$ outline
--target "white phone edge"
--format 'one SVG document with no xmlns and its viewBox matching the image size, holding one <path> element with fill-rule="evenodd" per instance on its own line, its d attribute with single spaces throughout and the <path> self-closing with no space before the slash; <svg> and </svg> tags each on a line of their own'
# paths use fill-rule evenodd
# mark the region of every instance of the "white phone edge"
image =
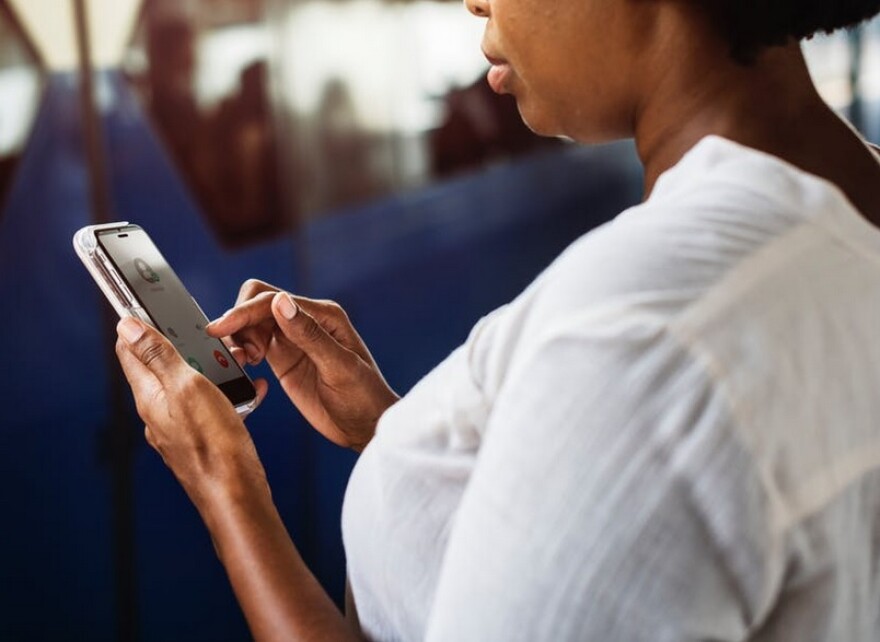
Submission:
<svg viewBox="0 0 880 642">
<path fill-rule="evenodd" d="M 76 253 L 99 288 L 120 318 L 133 317 L 142 321 L 155 328 L 151 319 L 142 309 L 129 305 L 118 296 L 114 288 L 120 288 L 126 292 L 132 301 L 136 300 L 122 279 L 114 285 L 108 282 L 107 278 L 99 266 L 99 260 L 97 256 L 98 245 L 96 235 L 99 230 L 114 229 L 130 225 L 126 220 L 112 223 L 86 226 L 78 230 L 73 237 L 73 246 Z M 251 401 L 235 406 L 236 412 L 242 417 L 246 416 L 256 408 L 258 398 L 254 397 Z M 246 377 L 250 380 L 249 376 L 242 370 Z"/>
</svg>

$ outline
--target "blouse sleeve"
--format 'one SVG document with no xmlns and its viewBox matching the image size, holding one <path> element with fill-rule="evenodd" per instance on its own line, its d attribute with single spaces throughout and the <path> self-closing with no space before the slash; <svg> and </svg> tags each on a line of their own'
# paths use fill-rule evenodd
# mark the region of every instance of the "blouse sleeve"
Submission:
<svg viewBox="0 0 880 642">
<path fill-rule="evenodd" d="M 749 623 L 766 584 L 764 500 L 752 460 L 735 439 L 729 402 L 703 366 L 662 329 L 643 325 L 616 327 L 612 324 L 555 336 L 513 368 L 497 394 L 472 477 L 456 514 L 428 624 L 427 640 L 624 640 L 628 641 L 741 640 L 748 635 Z"/>
</svg>

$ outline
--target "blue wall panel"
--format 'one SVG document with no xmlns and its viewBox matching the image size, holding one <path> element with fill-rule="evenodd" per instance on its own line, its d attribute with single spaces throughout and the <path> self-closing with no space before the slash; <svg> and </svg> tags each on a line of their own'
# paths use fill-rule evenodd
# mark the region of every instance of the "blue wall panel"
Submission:
<svg viewBox="0 0 880 642">
<path fill-rule="evenodd" d="M 0 583 L 0 636 L 4 639 L 70 639 L 84 631 L 94 632 L 94 639 L 108 639 L 114 629 L 112 547 L 108 474 L 100 462 L 98 435 L 106 426 L 106 384 L 97 291 L 82 278 L 80 263 L 71 252 L 70 234 L 88 221 L 88 195 L 76 100 L 69 99 L 75 83 L 70 77 L 55 77 L 48 83 L 43 105 L 0 222 L 0 336 L 4 337 L 3 364 L 0 379 L 5 411 L 0 423 L 0 501 L 5 519 L 0 564 L 3 579 Z"/>
</svg>

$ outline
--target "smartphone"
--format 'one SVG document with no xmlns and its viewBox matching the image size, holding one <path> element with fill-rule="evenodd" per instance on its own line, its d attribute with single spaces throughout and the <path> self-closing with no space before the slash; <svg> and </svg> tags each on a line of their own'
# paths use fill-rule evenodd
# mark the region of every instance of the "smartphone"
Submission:
<svg viewBox="0 0 880 642">
<path fill-rule="evenodd" d="M 148 235 L 140 226 L 122 222 L 83 227 L 74 236 L 73 243 L 76 253 L 120 317 L 135 317 L 153 326 L 169 339 L 189 365 L 212 381 L 229 399 L 240 415 L 247 415 L 256 406 L 256 391 L 252 382 L 221 341 L 207 335 L 204 329 L 209 320 Z"/>
</svg>

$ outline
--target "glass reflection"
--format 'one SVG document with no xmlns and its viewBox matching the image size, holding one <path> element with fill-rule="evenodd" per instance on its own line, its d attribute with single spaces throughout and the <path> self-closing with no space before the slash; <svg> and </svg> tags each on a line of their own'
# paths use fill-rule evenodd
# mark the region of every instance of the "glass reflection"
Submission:
<svg viewBox="0 0 880 642">
<path fill-rule="evenodd" d="M 281 233 L 288 226 L 279 188 L 278 154 L 268 90 L 268 37 L 263 16 L 263 2 L 255 0 L 202 0 L 183 4 L 175 0 L 149 0 L 124 66 L 183 177 L 204 212 L 222 240 L 229 245 L 243 244 Z"/>
<path fill-rule="evenodd" d="M 390 0 L 304 1 L 274 0 L 272 19 L 279 45 L 278 65 L 280 122 L 297 135 L 284 141 L 294 166 L 308 168 L 297 197 L 301 213 L 311 215 L 381 197 L 391 192 L 418 187 L 429 182 L 560 143 L 533 135 L 520 121 L 513 98 L 495 96 L 484 79 L 488 66 L 479 49 L 483 26 L 458 3 L 419 0 L 403 3 Z"/>
<path fill-rule="evenodd" d="M 125 66 L 185 180 L 222 239 L 233 245 L 282 233 L 290 222 L 381 198 L 402 190 L 422 186 L 436 177 L 447 177 L 558 142 L 535 137 L 521 124 L 512 98 L 493 95 L 484 79 L 487 65 L 478 48 L 482 26 L 458 3 L 420 1 L 405 3 L 376 0 L 191 0 L 148 0 Z"/>
<path fill-rule="evenodd" d="M 492 94 L 484 78 L 487 67 L 479 48 L 483 26 L 457 2 L 429 0 L 148 0 L 126 66 L 183 176 L 223 240 L 234 245 L 279 234 L 296 221 L 349 207 L 561 143 L 535 136 L 521 123 L 513 99 Z M 875 22 L 854 33 L 815 38 L 804 46 L 820 91 L 833 104 L 870 129 L 862 104 L 874 105 L 880 98 L 877 69 L 880 23 Z"/>
<path fill-rule="evenodd" d="M 4 201 L 14 177 L 14 173 L 22 154 L 38 109 L 41 90 L 41 70 L 35 56 L 26 43 L 25 37 L 5 4 L 0 2 L 0 201 Z"/>
</svg>

